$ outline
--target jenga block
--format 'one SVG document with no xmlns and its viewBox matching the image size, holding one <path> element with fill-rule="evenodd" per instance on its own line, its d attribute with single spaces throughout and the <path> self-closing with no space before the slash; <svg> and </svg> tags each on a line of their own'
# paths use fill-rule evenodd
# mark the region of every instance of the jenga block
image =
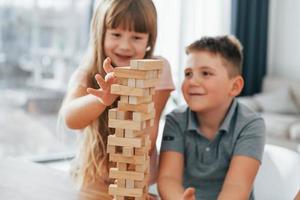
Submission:
<svg viewBox="0 0 300 200">
<path fill-rule="evenodd" d="M 121 110 L 128 111 L 145 112 L 147 113 L 152 111 L 153 109 L 154 111 L 154 104 L 153 102 L 149 103 L 142 104 L 136 105 L 134 105 L 123 103 L 119 101 L 118 104 L 118 109 Z"/>
<path fill-rule="evenodd" d="M 119 128 L 135 130 L 142 130 L 146 128 L 146 122 L 135 121 L 131 120 L 123 120 L 109 119 L 109 127 L 112 128 Z"/>
<path fill-rule="evenodd" d="M 122 120 L 132 120 L 132 115 L 133 115 L 132 111 L 118 111 L 116 112 L 117 118 L 115 119 Z"/>
<path fill-rule="evenodd" d="M 113 162 L 119 162 L 133 164 L 143 164 L 146 160 L 146 156 L 144 155 L 140 156 L 124 157 L 123 155 L 117 154 L 109 154 L 109 160 Z"/>
<path fill-rule="evenodd" d="M 130 147 L 123 147 L 123 153 L 121 153 L 125 156 L 132 156 L 134 153 L 134 148 Z"/>
<path fill-rule="evenodd" d="M 110 153 L 115 154 L 116 152 L 116 147 L 111 145 L 107 145 L 107 153 Z"/>
<path fill-rule="evenodd" d="M 129 80 L 128 78 L 128 86 L 131 87 L 136 87 L 136 79 L 134 79 L 130 78 Z"/>
<path fill-rule="evenodd" d="M 150 95 L 154 95 L 155 93 L 155 88 L 150 88 L 150 92 L 149 90 Z M 125 86 L 124 85 L 124 87 L 125 87 Z"/>
<path fill-rule="evenodd" d="M 117 119 L 117 108 L 111 108 L 113 109 L 109 109 L 108 116 L 109 119 Z"/>
<path fill-rule="evenodd" d="M 124 137 L 124 129 L 118 128 L 116 128 L 115 131 L 115 136 L 118 137 L 122 137 L 120 138 Z"/>
<path fill-rule="evenodd" d="M 126 163 L 122 163 L 118 162 L 117 165 L 117 169 L 120 171 L 127 171 L 127 164 Z"/>
<path fill-rule="evenodd" d="M 148 88 L 136 88 L 120 85 L 116 84 L 112 84 L 111 87 L 111 94 L 134 96 L 148 96 L 152 90 Z"/>
<path fill-rule="evenodd" d="M 151 119 L 154 119 L 155 117 L 155 110 L 152 111 L 148 113 L 134 112 L 132 114 L 132 119 L 135 121 L 143 121 Z"/>
<path fill-rule="evenodd" d="M 126 103 L 132 104 L 140 104 L 153 102 L 152 101 L 153 98 L 152 95 L 148 95 L 150 96 L 144 96 L 140 97 L 134 96 L 129 96 L 129 101 Z M 123 102 L 125 103 L 127 102 Z"/>
<path fill-rule="evenodd" d="M 133 69 L 130 67 L 117 67 L 115 68 L 114 69 L 114 75 L 118 78 L 125 78 L 136 79 L 140 79 L 144 80 L 149 78 L 146 78 L 149 76 L 149 72 L 140 70 Z"/>
<path fill-rule="evenodd" d="M 109 174 L 109 178 L 116 178 L 121 179 L 136 180 L 141 181 L 143 180 L 145 176 L 144 177 L 144 173 L 139 172 L 127 171 L 120 171 L 116 168 L 110 168 Z"/>
<path fill-rule="evenodd" d="M 134 188 L 134 180 L 126 179 L 126 186 L 124 187 L 129 188 Z"/>
<path fill-rule="evenodd" d="M 150 164 L 150 159 L 149 159 L 145 162 L 147 163 L 135 165 L 135 171 L 138 172 L 143 172 L 141 173 L 147 172 L 147 170 Z"/>
<path fill-rule="evenodd" d="M 115 200 L 126 200 L 124 196 L 122 196 L 116 195 L 115 198 Z"/>
<path fill-rule="evenodd" d="M 138 131 L 127 129 L 125 129 L 125 137 L 128 138 L 133 138 L 137 137 L 144 136 L 145 132 L 144 134 L 144 131 Z"/>
<path fill-rule="evenodd" d="M 116 179 L 116 183 L 118 187 L 122 187 L 125 188 L 126 186 L 126 180 L 124 179 Z"/>
<path fill-rule="evenodd" d="M 148 80 L 136 80 L 136 82 L 135 87 L 140 88 L 148 88 L 155 87 L 158 83 L 159 79 L 150 79 Z"/>
<path fill-rule="evenodd" d="M 123 146 L 131 147 L 135 147 L 137 148 L 142 147 L 143 144 L 145 144 L 145 139 L 143 138 L 122 138 L 116 137 L 113 135 L 109 135 L 108 138 L 108 142 L 107 140 L 108 145 Z"/>
<path fill-rule="evenodd" d="M 133 197 L 139 197 L 143 196 L 143 189 L 137 188 L 118 188 L 117 185 L 113 184 L 112 184 L 110 185 L 109 186 L 109 194 L 114 195 L 126 196 Z"/>
<path fill-rule="evenodd" d="M 162 70 L 164 64 L 162 60 L 148 59 L 144 59 L 138 60 L 139 59 L 135 60 L 131 60 L 130 63 L 131 68 L 135 69 L 144 70 Z"/>
<path fill-rule="evenodd" d="M 128 78 L 118 78 L 117 81 L 118 84 L 121 85 L 128 86 Z"/>
<path fill-rule="evenodd" d="M 129 103 L 129 96 L 123 95 L 121 96 L 120 97 L 120 102 L 125 103 Z"/>
<path fill-rule="evenodd" d="M 147 184 L 149 178 L 149 174 L 145 174 L 145 176 L 144 180 L 140 181 L 135 181 L 134 183 L 134 187 L 137 188 L 141 188 L 141 189 L 145 188 L 145 187 Z"/>
</svg>

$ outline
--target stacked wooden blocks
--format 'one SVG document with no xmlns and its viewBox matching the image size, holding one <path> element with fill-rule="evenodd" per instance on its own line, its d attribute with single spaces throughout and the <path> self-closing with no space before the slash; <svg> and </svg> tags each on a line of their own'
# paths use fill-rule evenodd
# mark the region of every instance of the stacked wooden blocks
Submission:
<svg viewBox="0 0 300 200">
<path fill-rule="evenodd" d="M 155 87 L 159 79 L 163 65 L 163 61 L 157 60 L 143 59 L 145 60 L 132 60 L 129 67 L 118 67 L 114 69 L 115 76 L 118 78 L 118 84 L 111 85 L 111 93 L 120 95 L 120 100 L 117 108 L 109 109 L 109 127 L 115 128 L 115 134 L 108 137 L 108 142 L 107 151 L 109 154 L 109 160 L 116 163 L 116 168 L 111 168 L 109 172 L 109 178 L 115 179 L 115 183 L 109 186 L 109 194 L 113 195 L 116 200 L 127 200 L 131 199 L 138 200 L 145 199 L 148 191 L 147 182 L 149 177 L 150 161 L 148 153 L 151 143 L 149 138 L 149 134 L 145 134 L 145 130 L 154 125 L 155 110 L 152 96 L 155 91 Z"/>
</svg>

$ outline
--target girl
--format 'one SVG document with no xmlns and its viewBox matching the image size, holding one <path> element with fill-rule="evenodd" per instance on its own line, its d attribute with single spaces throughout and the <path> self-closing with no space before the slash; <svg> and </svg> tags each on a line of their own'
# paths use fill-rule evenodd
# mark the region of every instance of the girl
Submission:
<svg viewBox="0 0 300 200">
<path fill-rule="evenodd" d="M 61 109 L 62 116 L 67 126 L 72 129 L 82 129 L 82 147 L 78 156 L 76 168 L 73 171 L 81 186 L 86 187 L 98 185 L 108 185 L 108 170 L 110 166 L 106 152 L 107 139 L 108 135 L 113 134 L 112 130 L 108 128 L 108 110 L 113 107 L 117 107 L 116 103 L 118 96 L 110 94 L 110 85 L 116 81 L 112 75 L 113 67 L 129 66 L 131 59 L 155 58 L 152 56 L 156 40 L 157 32 L 157 21 L 156 10 L 151 0 L 103 0 L 96 6 L 91 25 L 91 32 L 89 46 L 86 56 L 82 63 L 72 76 L 70 81 L 67 95 Z M 174 85 L 171 76 L 169 64 L 166 60 L 162 74 L 160 83 L 157 87 L 153 100 L 155 104 L 156 113 L 154 126 L 149 130 L 152 147 L 150 152 L 152 161 L 151 166 L 152 175 L 155 174 L 152 170 L 155 168 L 156 152 L 155 146 L 157 135 L 160 116 L 172 90 L 174 90 Z"/>
</svg>

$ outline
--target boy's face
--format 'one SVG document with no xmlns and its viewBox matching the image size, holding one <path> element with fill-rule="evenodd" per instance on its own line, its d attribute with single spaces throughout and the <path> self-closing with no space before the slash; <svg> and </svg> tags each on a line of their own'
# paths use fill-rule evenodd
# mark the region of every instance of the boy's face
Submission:
<svg viewBox="0 0 300 200">
<path fill-rule="evenodd" d="M 182 91 L 185 99 L 187 103 L 192 110 L 196 112 L 202 112 L 216 109 L 220 108 L 228 103 L 232 98 L 234 96 L 232 92 L 234 78 L 230 79 L 227 70 L 222 61 L 222 58 L 217 54 L 213 54 L 203 51 L 195 51 L 188 54 L 187 62 L 184 73 L 186 75 L 182 84 Z"/>
</svg>

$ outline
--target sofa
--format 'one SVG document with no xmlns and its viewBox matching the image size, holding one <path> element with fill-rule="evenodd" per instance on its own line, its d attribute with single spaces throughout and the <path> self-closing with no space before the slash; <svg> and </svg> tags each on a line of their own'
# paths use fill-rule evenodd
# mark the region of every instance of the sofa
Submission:
<svg viewBox="0 0 300 200">
<path fill-rule="evenodd" d="M 279 77 L 271 76 L 266 76 L 263 81 L 262 90 L 261 92 L 252 96 L 238 97 L 239 101 L 244 104 L 251 109 L 256 111 L 260 113 L 264 119 L 266 124 L 267 143 L 282 146 L 291 149 L 300 153 L 300 80 L 297 81 Z"/>
</svg>

